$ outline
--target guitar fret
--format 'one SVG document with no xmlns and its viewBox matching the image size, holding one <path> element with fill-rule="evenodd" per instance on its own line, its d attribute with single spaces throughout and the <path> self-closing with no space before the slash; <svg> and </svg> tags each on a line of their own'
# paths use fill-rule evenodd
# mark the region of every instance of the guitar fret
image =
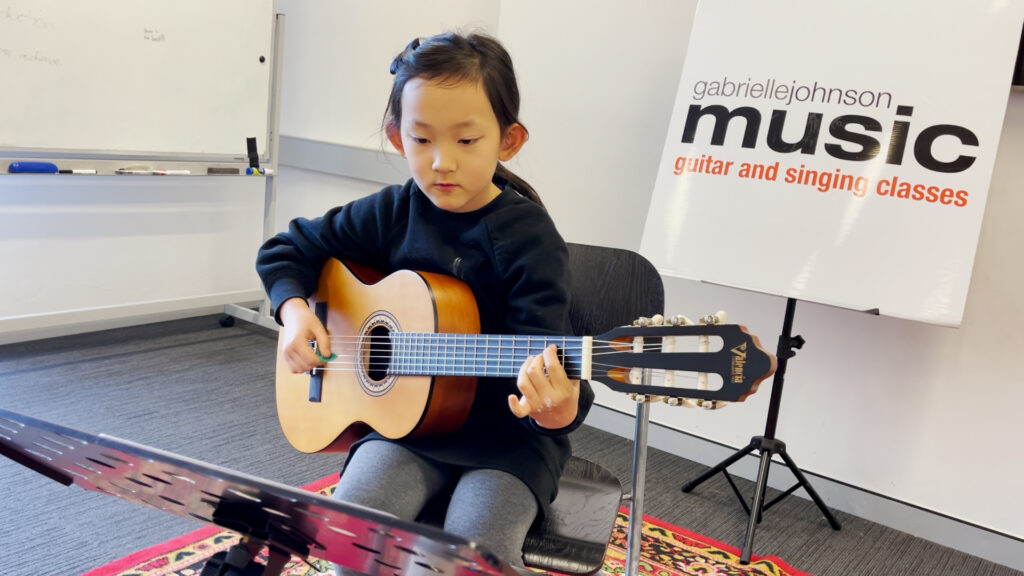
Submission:
<svg viewBox="0 0 1024 576">
<path fill-rule="evenodd" d="M 406 345 L 404 349 L 401 374 L 408 374 L 412 372 L 411 359 L 414 357 L 416 348 L 415 341 L 415 334 L 404 334 L 402 339 L 406 341 Z"/>
<path fill-rule="evenodd" d="M 496 367 L 496 376 L 500 376 L 504 374 L 503 372 L 505 359 L 504 360 L 505 349 L 504 336 L 499 334 L 497 347 L 498 351 L 498 361 Z"/>
<path fill-rule="evenodd" d="M 455 353 L 453 363 L 453 367 L 455 374 L 463 376 L 466 374 L 466 363 L 464 357 L 465 351 L 462 353 L 459 352 L 459 333 L 452 337 L 454 341 Z"/>
<path fill-rule="evenodd" d="M 459 349 L 460 339 L 458 334 L 452 335 L 453 345 L 453 375 L 464 375 L 465 362 L 463 360 L 463 356 L 460 354 Z"/>
<path fill-rule="evenodd" d="M 429 335 L 423 335 L 421 338 L 421 344 L 420 353 L 417 357 L 418 368 L 417 373 L 422 374 L 427 374 L 428 370 L 426 365 L 426 361 L 429 356 L 429 350 L 430 344 Z"/>
<path fill-rule="evenodd" d="M 431 356 L 432 342 L 430 335 L 428 333 L 424 338 L 424 344 L 423 353 L 419 360 L 421 365 L 421 374 L 428 374 L 431 370 L 429 364 L 429 360 Z"/>
<path fill-rule="evenodd" d="M 457 375 L 457 343 L 456 336 L 451 334 L 441 335 L 443 343 L 443 351 L 441 358 L 443 364 L 442 371 L 444 375 Z"/>
<path fill-rule="evenodd" d="M 462 375 L 472 375 L 471 366 L 475 365 L 475 358 L 472 358 L 469 353 L 469 342 L 472 336 L 468 335 L 462 335 L 462 340 L 463 344 L 461 357 L 462 365 Z"/>
<path fill-rule="evenodd" d="M 487 375 L 494 376 L 498 376 L 497 371 L 501 368 L 502 362 L 502 336 L 500 333 L 498 336 L 498 364 L 495 369 L 495 373 Z"/>
<path fill-rule="evenodd" d="M 422 359 L 425 357 L 424 348 L 425 343 L 422 335 L 418 335 L 416 339 L 417 344 L 416 348 L 416 352 L 414 356 L 412 356 L 413 362 L 410 372 L 417 374 L 421 374 L 424 372 L 422 364 Z"/>
<path fill-rule="evenodd" d="M 428 333 L 423 340 L 424 344 L 423 353 L 419 360 L 421 367 L 420 374 L 427 374 L 432 371 L 429 363 L 431 355 L 430 351 L 431 351 L 433 344 L 430 336 Z"/>
<path fill-rule="evenodd" d="M 434 373 L 444 374 L 446 368 L 444 350 L 445 349 L 444 342 L 444 337 L 438 334 L 434 336 L 434 352 L 431 358 L 434 365 Z"/>
<path fill-rule="evenodd" d="M 444 365 L 444 359 L 441 350 L 443 341 L 440 335 L 434 333 L 431 338 L 432 342 L 432 350 L 428 360 L 431 365 L 431 372 L 436 375 L 443 375 Z"/>
<path fill-rule="evenodd" d="M 451 336 L 452 342 L 452 375 L 461 375 L 460 370 L 464 368 L 464 363 L 461 361 L 462 357 L 459 352 L 459 335 L 457 334 Z"/>
<path fill-rule="evenodd" d="M 510 376 L 518 373 L 518 366 L 517 362 L 520 357 L 519 354 L 520 346 L 522 346 L 522 337 L 513 335 L 511 338 L 512 342 L 509 351 L 509 357 L 508 362 L 505 367 L 505 375 Z"/>
<path fill-rule="evenodd" d="M 517 356 L 516 352 L 517 348 L 518 337 L 514 335 L 510 337 L 512 341 L 510 346 L 508 362 L 506 366 L 505 365 L 506 372 L 503 373 L 506 375 L 511 375 L 513 371 Z"/>
<path fill-rule="evenodd" d="M 499 357 L 499 361 L 496 366 L 496 375 L 503 376 L 506 374 L 505 369 L 505 365 L 507 361 L 506 355 L 507 353 L 507 335 L 500 335 L 498 343 Z"/>
<path fill-rule="evenodd" d="M 392 334 L 390 339 L 392 343 L 393 351 L 391 361 L 387 370 L 387 374 L 395 374 L 396 363 L 402 358 L 401 354 L 402 346 L 402 339 L 400 334 Z"/>
<path fill-rule="evenodd" d="M 516 336 L 512 335 L 510 338 L 511 342 L 507 349 L 508 353 L 506 361 L 502 366 L 502 375 L 508 375 L 509 373 L 510 365 L 514 363 L 515 359 L 516 340 Z"/>
</svg>

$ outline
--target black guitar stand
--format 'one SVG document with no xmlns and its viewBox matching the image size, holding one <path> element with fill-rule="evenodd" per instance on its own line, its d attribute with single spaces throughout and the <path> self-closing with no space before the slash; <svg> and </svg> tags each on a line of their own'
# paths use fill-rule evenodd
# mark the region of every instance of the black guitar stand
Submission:
<svg viewBox="0 0 1024 576">
<path fill-rule="evenodd" d="M 432 527 L 399 520 L 383 512 L 338 501 L 329 497 L 255 477 L 105 435 L 96 436 L 0 409 L 0 454 L 58 482 L 114 496 L 173 514 L 226 528 L 243 536 L 239 544 L 208 559 L 201 576 L 278 576 L 293 555 L 305 560 L 310 555 L 365 573 L 401 576 L 518 576 L 514 570 L 483 547 Z M 267 564 L 257 562 L 257 554 L 265 545 L 269 551 Z"/>
<path fill-rule="evenodd" d="M 801 336 L 791 336 L 796 299 L 788 298 L 782 333 L 779 338 L 777 350 L 777 369 L 775 373 L 764 436 L 754 436 L 748 445 L 727 458 L 697 478 L 682 486 L 681 490 L 688 494 L 699 485 L 720 472 L 725 476 L 741 504 L 749 516 L 749 520 L 740 560 L 743 565 L 750 562 L 756 524 L 760 522 L 762 513 L 801 487 L 805 489 L 834 530 L 841 530 L 840 524 L 813 488 L 786 450 L 785 443 L 775 437 L 775 433 L 786 367 L 789 359 L 795 355 L 794 349 L 802 348 L 805 341 Z M 755 450 L 760 451 L 760 465 L 752 503 L 749 507 L 726 468 Z M 775 453 L 779 454 L 798 482 L 768 503 L 764 503 L 770 466 Z"/>
</svg>

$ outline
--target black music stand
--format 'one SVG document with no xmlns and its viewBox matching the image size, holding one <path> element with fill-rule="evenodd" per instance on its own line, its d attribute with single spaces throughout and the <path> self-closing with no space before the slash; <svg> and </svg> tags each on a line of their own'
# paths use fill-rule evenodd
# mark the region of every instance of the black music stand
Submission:
<svg viewBox="0 0 1024 576">
<path fill-rule="evenodd" d="M 779 338 L 777 350 L 777 369 L 775 373 L 764 436 L 754 436 L 748 445 L 727 458 L 697 478 L 683 485 L 681 490 L 687 494 L 702 483 L 720 472 L 725 476 L 741 504 L 749 516 L 748 525 L 740 559 L 742 565 L 750 562 L 756 524 L 760 522 L 762 513 L 801 487 L 805 489 L 834 530 L 841 530 L 840 524 L 811 485 L 788 453 L 784 442 L 775 437 L 775 433 L 785 372 L 788 361 L 805 342 L 801 336 L 791 336 L 796 302 L 795 298 L 788 298 L 782 332 Z M 728 467 L 754 450 L 760 451 L 760 464 L 752 503 L 749 507 L 727 470 Z M 764 501 L 769 471 L 773 453 L 777 453 L 796 478 L 798 482 L 765 505 Z"/>
<path fill-rule="evenodd" d="M 93 435 L 0 409 L 0 454 L 58 482 L 114 496 L 183 517 L 189 517 L 237 532 L 244 538 L 238 545 L 209 559 L 201 575 L 234 576 L 276 576 L 293 554 L 304 559 L 311 555 L 366 573 L 402 576 L 517 576 L 513 569 L 482 546 L 429 526 L 402 521 L 382 512 L 349 504 L 320 495 L 105 435 Z M 269 550 L 267 565 L 261 565 L 253 558 L 265 544 Z"/>
</svg>

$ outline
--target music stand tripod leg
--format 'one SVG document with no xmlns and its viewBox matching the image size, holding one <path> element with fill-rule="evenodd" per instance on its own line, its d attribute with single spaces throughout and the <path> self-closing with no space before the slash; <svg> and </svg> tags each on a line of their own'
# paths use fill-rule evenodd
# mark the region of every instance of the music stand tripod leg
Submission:
<svg viewBox="0 0 1024 576">
<path fill-rule="evenodd" d="M 727 468 L 740 459 L 750 453 L 758 447 L 757 443 L 752 441 L 748 446 L 736 452 L 724 460 L 695 479 L 683 485 L 681 489 L 683 493 L 689 493 L 702 483 L 720 473 L 724 473 Z"/>
<path fill-rule="evenodd" d="M 825 517 L 834 530 L 841 530 L 841 525 L 818 494 L 813 488 L 802 472 L 789 455 L 784 446 L 777 451 L 783 459 L 800 484 L 806 491 Z"/>
<path fill-rule="evenodd" d="M 764 507 L 764 499 L 767 488 L 767 481 L 773 452 L 778 452 L 799 482 L 822 512 L 834 530 L 839 530 L 841 526 L 785 450 L 785 444 L 775 438 L 775 434 L 785 373 L 789 358 L 795 355 L 795 349 L 801 348 L 805 342 L 801 336 L 792 336 L 792 326 L 796 302 L 795 298 L 788 298 L 782 332 L 779 338 L 777 353 L 778 365 L 774 376 L 764 436 L 754 436 L 749 444 L 696 479 L 682 486 L 682 492 L 690 492 L 699 484 L 720 472 L 728 476 L 727 467 L 756 449 L 760 451 L 760 465 L 752 504 L 749 510 L 750 516 L 744 545 L 741 552 L 741 564 L 749 564 L 755 528 L 760 521 Z M 782 497 L 788 496 L 793 489 L 785 493 Z M 740 498 L 742 504 L 746 510 L 746 503 Z M 781 496 L 768 505 L 780 500 Z"/>
<path fill-rule="evenodd" d="M 749 564 L 751 555 L 756 525 L 760 522 L 771 462 L 772 450 L 766 447 L 761 450 L 761 455 L 757 481 L 750 511 L 745 539 L 741 552 L 740 564 Z"/>
</svg>

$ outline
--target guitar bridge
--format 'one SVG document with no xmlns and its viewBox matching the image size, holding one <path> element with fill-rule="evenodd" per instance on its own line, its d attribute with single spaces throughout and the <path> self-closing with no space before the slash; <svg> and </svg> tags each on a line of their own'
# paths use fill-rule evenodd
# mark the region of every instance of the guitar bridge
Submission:
<svg viewBox="0 0 1024 576">
<path fill-rule="evenodd" d="M 321 402 L 322 389 L 323 385 L 323 369 L 320 367 L 315 367 L 308 372 L 310 376 L 308 400 L 317 403 Z M 316 302 L 314 309 L 314 313 L 323 325 L 326 326 L 327 306 L 327 302 Z M 310 343 L 314 351 L 317 351 L 317 344 L 315 340 Z"/>
</svg>

